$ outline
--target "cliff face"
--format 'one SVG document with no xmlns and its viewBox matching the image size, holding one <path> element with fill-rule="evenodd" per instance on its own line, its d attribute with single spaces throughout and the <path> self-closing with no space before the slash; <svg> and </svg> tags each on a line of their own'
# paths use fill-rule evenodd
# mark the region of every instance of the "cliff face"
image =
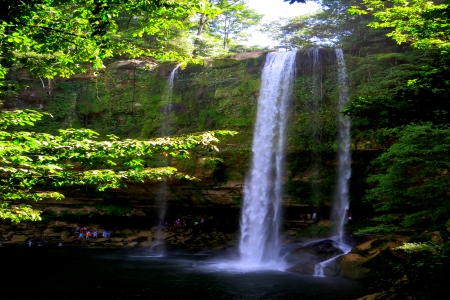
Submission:
<svg viewBox="0 0 450 300">
<path fill-rule="evenodd" d="M 148 182 L 144 184 L 130 183 L 126 189 L 113 190 L 99 193 L 89 186 L 65 190 L 65 201 L 43 201 L 32 205 L 43 210 L 45 219 L 73 229 L 77 223 L 92 223 L 92 227 L 115 229 L 120 232 L 132 226 L 150 230 L 157 222 L 160 202 L 167 196 L 168 206 L 167 217 L 170 223 L 179 218 L 187 220 L 206 220 L 221 232 L 235 232 L 238 225 L 239 208 L 242 201 L 242 188 L 250 159 L 253 126 L 266 53 L 255 52 L 242 54 L 232 58 L 207 61 L 204 66 L 189 66 L 179 71 L 175 79 L 172 97 L 169 102 L 167 94 L 167 80 L 175 64 L 160 64 L 138 60 L 113 61 L 100 73 L 92 71 L 66 79 L 44 81 L 31 77 L 24 69 L 11 73 L 9 80 L 19 84 L 22 88 L 18 94 L 5 100 L 3 109 L 28 108 L 46 110 L 54 115 L 29 129 L 35 131 L 56 132 L 57 128 L 86 127 L 104 134 L 114 134 L 120 137 L 149 138 L 160 136 L 163 125 L 171 136 L 205 130 L 226 129 L 239 131 L 237 136 L 224 138 L 219 146 L 221 152 L 214 154 L 224 162 L 208 168 L 202 160 L 208 153 L 193 153 L 190 160 L 172 163 L 178 168 L 199 178 L 200 182 L 170 180 L 165 188 L 159 183 Z M 324 50 L 313 52 L 309 50 L 297 53 L 297 76 L 291 104 L 287 133 L 288 137 L 284 203 L 287 220 L 296 220 L 300 212 L 319 211 L 326 218 L 334 187 L 337 116 L 337 96 L 336 67 L 334 51 Z M 364 188 L 363 177 L 366 163 L 373 157 L 373 152 L 356 152 L 358 159 L 354 168 L 353 188 L 358 196 Z M 3 237 L 9 231 L 4 223 Z M 28 230 L 28 235 L 39 232 Z M 41 225 L 26 225 L 37 228 Z"/>
</svg>

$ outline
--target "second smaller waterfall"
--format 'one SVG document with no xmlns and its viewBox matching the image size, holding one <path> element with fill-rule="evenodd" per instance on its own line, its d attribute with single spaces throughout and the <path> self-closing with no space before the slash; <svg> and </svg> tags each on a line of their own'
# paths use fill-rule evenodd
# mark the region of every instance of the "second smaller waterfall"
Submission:
<svg viewBox="0 0 450 300">
<path fill-rule="evenodd" d="M 341 112 L 349 99 L 348 94 L 347 80 L 348 81 L 343 53 L 342 49 L 335 49 L 338 67 L 339 109 L 339 115 L 338 140 L 339 144 L 338 155 L 338 169 L 337 173 L 338 177 L 333 208 L 333 214 L 332 216 L 337 226 L 339 241 L 342 243 L 344 231 L 344 224 L 346 220 L 349 207 L 349 182 L 351 175 L 351 144 L 350 128 L 351 124 L 349 116 L 343 116 Z"/>
<path fill-rule="evenodd" d="M 154 242 L 151 247 L 151 250 L 156 254 L 162 256 L 164 252 L 164 246 L 163 237 L 164 227 L 166 222 L 167 198 L 167 180 L 160 183 L 159 189 L 160 191 L 158 199 L 159 205 L 159 210 L 158 221 L 155 234 L 155 238 Z M 169 135 L 170 118 L 173 93 L 174 80 L 177 73 L 181 64 L 178 64 L 172 71 L 168 79 L 165 92 L 165 97 L 166 103 L 163 110 L 163 120 L 161 127 L 160 136 L 164 137 L 165 136 Z M 166 161 L 164 166 L 168 166 L 168 161 Z"/>
<path fill-rule="evenodd" d="M 347 78 L 345 63 L 342 49 L 335 49 L 338 68 L 339 110 L 338 141 L 339 145 L 338 152 L 338 167 L 337 174 L 338 178 L 334 198 L 332 217 L 337 229 L 337 235 L 335 238 L 336 246 L 344 253 L 319 263 L 315 267 L 315 276 L 324 276 L 325 267 L 337 258 L 350 252 L 351 247 L 343 243 L 344 229 L 344 225 L 346 220 L 349 207 L 349 182 L 351 175 L 351 144 L 350 128 L 351 124 L 349 116 L 343 116 L 341 112 L 349 99 L 348 95 Z"/>
</svg>

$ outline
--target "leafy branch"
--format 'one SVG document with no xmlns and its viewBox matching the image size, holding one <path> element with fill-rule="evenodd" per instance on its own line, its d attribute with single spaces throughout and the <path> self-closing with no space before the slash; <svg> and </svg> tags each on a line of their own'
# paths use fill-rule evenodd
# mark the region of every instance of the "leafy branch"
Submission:
<svg viewBox="0 0 450 300">
<path fill-rule="evenodd" d="M 109 135 L 103 140 L 96 140 L 100 136 L 97 132 L 87 129 L 71 129 L 59 130 L 59 135 L 21 131 L 7 132 L 8 127 L 20 125 L 32 125 L 43 117 L 43 113 L 31 110 L 25 111 L 20 110 L 13 112 L 1 111 L 0 116 L 0 198 L 1 209 L 0 217 L 10 219 L 15 222 L 27 219 L 34 220 L 39 220 L 39 212 L 28 206 L 18 205 L 9 205 L 10 201 L 38 201 L 44 199 L 61 199 L 65 196 L 54 190 L 58 188 L 84 185 L 95 186 L 100 191 L 112 188 L 126 187 L 126 182 L 162 181 L 172 177 L 187 180 L 199 180 L 194 177 L 185 174 L 170 166 L 151 167 L 151 160 L 158 156 L 167 161 L 169 158 L 178 159 L 189 158 L 189 151 L 199 147 L 218 152 L 217 144 L 219 136 L 236 134 L 236 132 L 223 130 L 204 132 L 180 136 L 159 138 L 148 140 L 140 140 L 130 139 L 120 140 L 117 136 Z"/>
</svg>

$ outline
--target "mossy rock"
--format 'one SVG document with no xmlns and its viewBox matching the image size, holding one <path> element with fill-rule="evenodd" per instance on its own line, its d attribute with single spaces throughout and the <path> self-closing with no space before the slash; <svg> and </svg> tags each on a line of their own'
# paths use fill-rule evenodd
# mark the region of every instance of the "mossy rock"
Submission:
<svg viewBox="0 0 450 300">
<path fill-rule="evenodd" d="M 207 66 L 209 66 L 213 68 L 226 68 L 238 65 L 241 63 L 237 60 L 233 59 L 229 59 L 223 58 L 225 59 L 215 59 L 207 63 Z"/>
<path fill-rule="evenodd" d="M 357 279 L 362 279 L 366 277 L 370 270 L 370 269 L 363 266 L 365 263 L 374 258 L 374 256 L 368 257 L 364 257 L 358 254 L 350 253 L 343 256 L 339 259 L 340 275 L 345 278 L 359 280 Z"/>
</svg>

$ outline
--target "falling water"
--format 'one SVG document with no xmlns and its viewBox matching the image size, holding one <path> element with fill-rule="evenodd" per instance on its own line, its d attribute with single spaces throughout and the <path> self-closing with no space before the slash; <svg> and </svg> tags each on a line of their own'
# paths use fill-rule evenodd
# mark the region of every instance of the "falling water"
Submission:
<svg viewBox="0 0 450 300">
<path fill-rule="evenodd" d="M 159 211 L 158 222 L 156 230 L 156 241 L 152 245 L 150 250 L 158 255 L 163 255 L 163 236 L 165 221 L 167 206 L 167 182 L 163 180 L 160 184 Z M 170 118 L 171 110 L 171 105 L 173 94 L 174 79 L 176 75 L 181 64 L 178 64 L 172 71 L 168 79 L 165 91 L 165 98 L 167 102 L 164 107 L 163 114 L 163 120 L 160 135 L 165 136 L 169 135 Z M 168 160 L 165 163 L 166 167 L 168 164 Z"/>
<path fill-rule="evenodd" d="M 338 143 L 339 143 L 338 156 L 338 180 L 335 193 L 332 217 L 337 226 L 338 235 L 332 245 L 342 250 L 342 254 L 336 256 L 317 264 L 316 263 L 314 276 L 319 276 L 323 277 L 326 266 L 339 257 L 350 252 L 351 247 L 343 243 L 344 225 L 349 205 L 348 197 L 349 185 L 349 181 L 351 174 L 351 162 L 350 139 L 350 128 L 351 124 L 349 116 L 344 116 L 340 113 L 344 108 L 348 100 L 348 93 L 346 69 L 342 49 L 336 49 L 335 51 L 337 59 L 338 69 L 339 109 Z"/>
<path fill-rule="evenodd" d="M 351 161 L 350 138 L 350 132 L 351 122 L 349 116 L 343 116 L 340 112 L 344 109 L 346 104 L 349 99 L 348 94 L 348 80 L 346 72 L 346 68 L 342 49 L 335 49 L 337 59 L 338 69 L 339 104 L 339 115 L 338 140 L 339 144 L 338 155 L 338 180 L 335 193 L 333 212 L 333 219 L 336 223 L 340 242 L 343 242 L 344 225 L 349 207 L 349 202 L 348 198 L 349 190 L 349 180 L 351 176 Z"/>
<path fill-rule="evenodd" d="M 286 111 L 292 88 L 295 71 L 295 60 L 296 52 L 288 52 L 268 53 L 262 73 L 262 85 L 258 102 L 257 117 L 255 127 L 252 150 L 253 154 L 250 171 L 246 179 L 244 190 L 244 200 L 242 212 L 240 248 L 241 260 L 242 265 L 250 267 L 282 263 L 279 253 L 280 247 L 279 234 L 281 218 L 282 180 L 284 170 L 283 166 L 284 156 L 284 134 L 286 123 Z"/>
<path fill-rule="evenodd" d="M 312 180 L 312 198 L 317 205 L 320 201 L 319 182 L 319 174 L 321 157 L 319 149 L 321 142 L 321 135 L 319 123 L 319 112 L 323 94 L 322 85 L 322 75 L 319 48 L 312 48 L 308 50 L 308 56 L 311 63 L 312 73 L 312 92 L 308 107 L 308 109 L 312 117 L 310 125 L 311 127 L 312 143 L 311 147 L 312 153 L 313 170 L 317 177 Z"/>
<path fill-rule="evenodd" d="M 338 241 L 334 240 L 333 245 L 333 246 L 342 250 L 342 253 L 331 258 L 327 260 L 321 262 L 315 265 L 315 269 L 314 276 L 323 277 L 325 277 L 325 269 L 327 265 L 334 261 L 338 258 L 350 252 L 352 247 L 348 245 L 341 243 Z"/>
<path fill-rule="evenodd" d="M 165 98 L 167 101 L 167 103 L 164 108 L 164 116 L 165 120 L 169 120 L 170 115 L 171 111 L 171 107 L 173 95 L 173 91 L 174 81 L 175 75 L 176 75 L 181 64 L 178 64 L 172 71 L 168 79 L 165 91 Z M 167 122 L 163 122 L 162 127 L 162 136 L 164 136 L 168 135 L 168 127 L 169 123 Z"/>
</svg>

